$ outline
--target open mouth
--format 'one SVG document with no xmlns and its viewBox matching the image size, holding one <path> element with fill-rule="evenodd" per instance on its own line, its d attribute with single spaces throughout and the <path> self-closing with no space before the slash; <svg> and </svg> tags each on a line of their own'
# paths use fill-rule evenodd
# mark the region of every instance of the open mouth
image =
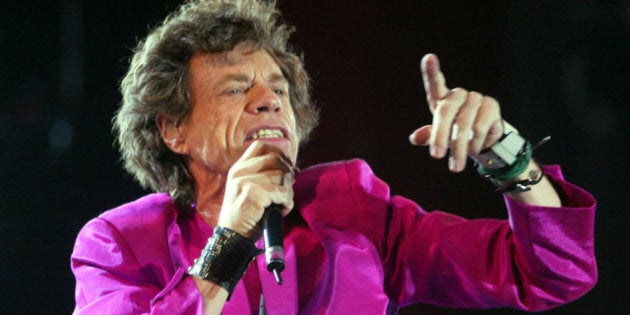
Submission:
<svg viewBox="0 0 630 315">
<path fill-rule="evenodd" d="M 267 129 L 263 128 L 256 131 L 247 139 L 252 140 L 263 139 L 276 138 L 285 138 L 283 131 L 278 129 Z"/>
</svg>

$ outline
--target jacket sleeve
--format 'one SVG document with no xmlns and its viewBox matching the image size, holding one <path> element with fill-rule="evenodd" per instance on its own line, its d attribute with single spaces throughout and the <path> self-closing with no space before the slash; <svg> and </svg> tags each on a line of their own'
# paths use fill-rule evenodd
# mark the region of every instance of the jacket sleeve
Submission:
<svg viewBox="0 0 630 315">
<path fill-rule="evenodd" d="M 186 276 L 185 270 L 178 268 L 174 273 L 170 281 L 164 285 L 159 283 L 148 271 L 152 266 L 141 266 L 138 262 L 134 252 L 120 232 L 112 224 L 101 218 L 96 218 L 88 223 L 81 231 L 78 236 L 71 259 L 71 267 L 76 279 L 76 307 L 73 314 L 203 314 L 201 300 L 193 280 Z"/>
<path fill-rule="evenodd" d="M 584 190 L 564 181 L 558 167 L 546 167 L 545 172 L 555 184 L 564 200 L 564 205 L 560 208 L 534 207 L 514 202 L 506 198 L 509 220 L 487 219 L 470 220 L 440 211 L 426 212 L 411 200 L 398 196 L 390 197 L 388 188 L 366 167 L 349 167 L 350 172 L 356 172 L 354 182 L 362 183 L 355 186 L 358 201 L 368 207 L 382 207 L 380 200 L 388 200 L 388 208 L 380 246 L 385 272 L 385 288 L 392 299 L 401 307 L 420 302 L 452 307 L 479 308 L 510 307 L 525 310 L 544 310 L 577 299 L 593 287 L 597 278 L 593 239 L 595 199 Z"/>
</svg>

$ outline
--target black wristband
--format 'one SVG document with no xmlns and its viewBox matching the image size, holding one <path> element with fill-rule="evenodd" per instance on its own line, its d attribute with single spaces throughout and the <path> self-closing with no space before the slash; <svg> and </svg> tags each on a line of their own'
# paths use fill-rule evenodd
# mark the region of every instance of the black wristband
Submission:
<svg viewBox="0 0 630 315">
<path fill-rule="evenodd" d="M 188 274 L 194 276 L 216 283 L 228 291 L 228 301 L 236 285 L 255 256 L 263 252 L 255 246 L 254 242 L 227 228 L 217 226 L 214 230 L 213 235 L 208 241 L 199 258 L 195 259 L 193 265 L 188 269 Z"/>
</svg>

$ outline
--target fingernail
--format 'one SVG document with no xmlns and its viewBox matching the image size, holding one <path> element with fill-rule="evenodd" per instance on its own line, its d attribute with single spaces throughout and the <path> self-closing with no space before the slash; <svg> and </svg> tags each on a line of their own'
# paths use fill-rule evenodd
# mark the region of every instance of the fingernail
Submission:
<svg viewBox="0 0 630 315">
<path fill-rule="evenodd" d="M 456 171 L 457 164 L 457 160 L 453 157 L 449 157 L 449 160 L 448 165 L 450 170 L 452 171 Z"/>
<path fill-rule="evenodd" d="M 460 160 L 453 157 L 449 157 L 449 169 L 454 172 L 459 172 L 463 170 L 464 165 L 465 161 Z"/>
</svg>

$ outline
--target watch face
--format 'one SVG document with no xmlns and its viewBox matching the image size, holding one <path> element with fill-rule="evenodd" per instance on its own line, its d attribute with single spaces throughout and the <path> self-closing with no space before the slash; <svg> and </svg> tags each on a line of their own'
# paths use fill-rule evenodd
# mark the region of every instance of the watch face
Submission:
<svg viewBox="0 0 630 315">
<path fill-rule="evenodd" d="M 496 143 L 478 155 L 470 157 L 472 158 L 483 167 L 489 169 L 496 169 L 511 165 L 516 161 L 526 142 L 518 133 L 510 132 L 503 137 Z"/>
</svg>

